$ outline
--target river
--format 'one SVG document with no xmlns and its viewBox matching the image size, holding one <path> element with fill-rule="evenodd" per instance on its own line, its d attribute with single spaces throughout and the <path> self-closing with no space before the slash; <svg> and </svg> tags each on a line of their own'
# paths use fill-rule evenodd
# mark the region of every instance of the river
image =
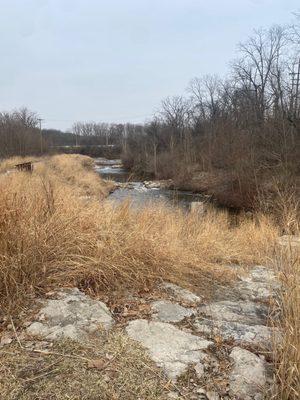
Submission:
<svg viewBox="0 0 300 400">
<path fill-rule="evenodd" d="M 191 202 L 202 201 L 205 199 L 203 195 L 194 193 L 187 191 L 172 190 L 162 187 L 158 183 L 146 181 L 138 180 L 123 167 L 121 159 L 110 160 L 103 158 L 95 158 L 95 168 L 102 178 L 115 181 L 119 186 L 110 194 L 109 198 L 117 202 L 121 202 L 127 199 L 131 201 L 133 205 L 138 207 L 148 205 L 152 203 L 162 202 L 168 205 L 180 206 L 185 209 L 189 208 Z"/>
</svg>

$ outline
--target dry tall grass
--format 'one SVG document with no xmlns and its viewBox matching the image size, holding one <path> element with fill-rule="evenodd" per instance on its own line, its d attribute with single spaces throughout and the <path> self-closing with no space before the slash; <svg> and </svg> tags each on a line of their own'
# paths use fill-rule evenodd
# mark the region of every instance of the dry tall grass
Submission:
<svg viewBox="0 0 300 400">
<path fill-rule="evenodd" d="M 283 336 L 280 342 L 274 341 L 274 355 L 276 384 L 274 388 L 271 399 L 282 400 L 295 400 L 300 398 L 300 248 L 290 246 L 286 246 L 278 249 L 274 258 L 274 267 L 277 272 L 280 279 L 281 285 L 276 306 L 276 312 L 281 317 L 273 322 L 281 329 Z"/>
<path fill-rule="evenodd" d="M 23 301 L 30 293 L 42 291 L 60 285 L 75 285 L 93 291 L 116 288 L 122 286 L 141 288 L 159 278 L 175 281 L 187 281 L 192 275 L 199 285 L 215 279 L 226 279 L 220 265 L 234 262 L 249 264 L 263 262 L 272 249 L 277 235 L 277 228 L 266 217 L 258 217 L 256 221 L 244 219 L 238 227 L 231 227 L 228 215 L 224 212 L 210 212 L 203 218 L 187 215 L 178 209 L 170 210 L 163 206 L 150 207 L 140 210 L 133 210 L 128 203 L 116 207 L 108 201 L 99 201 L 100 197 L 104 198 L 110 188 L 109 184 L 104 184 L 91 169 L 91 159 L 79 156 L 56 156 L 38 163 L 33 174 L 19 172 L 0 176 L 0 299 L 2 307 L 8 309 Z"/>
</svg>

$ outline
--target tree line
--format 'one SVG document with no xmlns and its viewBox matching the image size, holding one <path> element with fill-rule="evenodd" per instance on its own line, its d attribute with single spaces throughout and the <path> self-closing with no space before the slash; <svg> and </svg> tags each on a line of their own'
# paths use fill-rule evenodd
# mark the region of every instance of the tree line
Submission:
<svg viewBox="0 0 300 400">
<path fill-rule="evenodd" d="M 161 108 L 152 121 L 144 126 L 141 133 L 131 130 L 127 136 L 123 157 L 125 164 L 139 173 L 156 178 L 173 178 L 182 187 L 187 186 L 192 189 L 201 189 L 201 184 L 195 178 L 205 172 L 210 172 L 212 177 L 221 175 L 223 179 L 223 191 L 228 200 L 228 204 L 237 205 L 249 204 L 260 189 L 261 183 L 279 176 L 299 176 L 300 170 L 300 27 L 299 23 L 289 27 L 274 26 L 269 29 L 259 29 L 245 42 L 238 45 L 239 57 L 231 62 L 230 72 L 224 80 L 214 74 L 192 79 L 184 95 L 166 98 L 162 101 Z"/>
<path fill-rule="evenodd" d="M 40 125 L 40 121 L 36 113 L 24 107 L 20 109 L 9 112 L 0 112 L 0 158 L 5 158 L 13 156 L 21 156 L 45 154 L 49 152 L 64 151 L 63 148 L 72 148 L 75 152 L 77 147 L 84 151 L 84 147 L 93 146 L 116 146 L 120 149 L 123 142 L 124 132 L 126 132 L 126 124 L 114 124 L 90 122 L 75 122 L 70 130 L 65 132 L 57 129 L 41 129 Z"/>
<path fill-rule="evenodd" d="M 39 126 L 39 121 L 37 115 L 33 112 L 25 108 L 21 108 L 20 110 L 15 110 L 11 112 L 0 112 L 0 158 L 3 158 L 18 155 L 23 156 L 29 154 L 38 154 L 43 148 L 43 144 L 40 133 Z"/>
</svg>

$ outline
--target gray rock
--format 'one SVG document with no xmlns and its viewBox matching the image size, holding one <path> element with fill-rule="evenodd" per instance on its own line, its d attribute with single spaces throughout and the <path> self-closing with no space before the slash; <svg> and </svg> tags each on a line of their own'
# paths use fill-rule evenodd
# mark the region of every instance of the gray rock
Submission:
<svg viewBox="0 0 300 400">
<path fill-rule="evenodd" d="M 275 290 L 279 288 L 279 284 L 273 271 L 265 267 L 261 266 L 256 266 L 250 270 L 248 276 L 240 276 L 240 280 L 241 280 L 237 286 L 237 290 L 239 291 L 241 297 L 245 299 L 249 299 L 259 301 L 265 301 L 270 299 L 274 294 Z"/>
<path fill-rule="evenodd" d="M 64 289 L 57 293 L 57 299 L 53 300 L 51 299 L 44 302 L 44 306 L 40 311 L 38 315 L 38 321 L 32 323 L 26 330 L 29 335 L 38 336 L 48 339 L 53 340 L 63 337 L 67 337 L 76 340 L 82 340 L 86 338 L 89 333 L 96 332 L 100 326 L 107 330 L 113 325 L 113 319 L 109 310 L 105 304 L 99 301 L 90 298 L 76 288 L 71 289 Z"/>
<path fill-rule="evenodd" d="M 195 327 L 198 332 L 204 333 L 210 336 L 220 336 L 227 340 L 232 339 L 239 343 L 243 343 L 252 344 L 260 346 L 264 348 L 269 348 L 271 345 L 271 340 L 273 332 L 272 329 L 263 325 L 248 325 L 236 322 L 231 322 L 219 320 L 214 321 L 210 320 L 202 320 L 198 319 L 194 324 Z"/>
<path fill-rule="evenodd" d="M 234 347 L 230 355 L 234 362 L 232 371 L 230 375 L 230 392 L 240 400 L 246 400 L 259 399 L 266 387 L 267 380 L 266 367 L 264 360 L 252 353 L 244 349 L 238 347 Z"/>
<path fill-rule="evenodd" d="M 200 362 L 205 355 L 201 350 L 205 349 L 213 343 L 203 339 L 194 335 L 182 331 L 170 324 L 156 321 L 140 320 L 131 321 L 126 328 L 127 334 L 133 339 L 141 343 L 148 351 L 150 356 L 165 372 L 169 378 L 174 380 L 184 372 L 185 372 L 189 364 Z"/>
<path fill-rule="evenodd" d="M 272 284 L 276 282 L 276 276 L 272 270 L 263 266 L 258 265 L 250 269 L 249 274 L 250 279 L 254 282 L 258 282 L 265 283 L 272 286 Z"/>
<path fill-rule="evenodd" d="M 280 340 L 280 331 L 266 326 L 269 308 L 266 304 L 254 300 L 267 301 L 273 294 L 278 285 L 274 272 L 262 266 L 256 266 L 250 270 L 247 276 L 240 276 L 240 280 L 234 288 L 235 298 L 229 293 L 223 292 L 223 299 L 212 303 L 208 305 L 199 307 L 199 312 L 204 316 L 201 318 L 197 318 L 194 325 L 198 332 L 204 333 L 213 336 L 218 335 L 226 339 L 233 339 L 237 342 L 257 345 L 266 348 L 270 348 L 272 338 Z"/>
<path fill-rule="evenodd" d="M 201 302 L 201 298 L 195 294 L 188 290 L 169 282 L 164 282 L 161 284 L 161 288 L 169 292 L 173 297 L 179 301 L 181 301 L 188 302 L 193 304 L 197 304 Z"/>
<path fill-rule="evenodd" d="M 232 301 L 226 300 L 224 301 L 216 302 L 209 305 L 200 307 L 199 312 L 204 314 L 215 320 L 221 320 L 229 322 L 237 322 L 249 325 L 260 325 L 266 323 L 268 315 L 268 307 L 262 304 L 251 301 Z"/>
<path fill-rule="evenodd" d="M 163 322 L 178 322 L 182 320 L 188 316 L 190 316 L 195 312 L 191 309 L 185 308 L 178 304 L 174 303 L 170 301 L 157 301 L 153 303 L 152 304 L 152 308 L 155 313 L 154 318 L 159 320 Z"/>
</svg>

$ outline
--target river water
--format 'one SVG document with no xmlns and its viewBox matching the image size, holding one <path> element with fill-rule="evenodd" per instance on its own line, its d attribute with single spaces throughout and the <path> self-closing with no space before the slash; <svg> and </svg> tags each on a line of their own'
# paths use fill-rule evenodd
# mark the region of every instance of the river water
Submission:
<svg viewBox="0 0 300 400">
<path fill-rule="evenodd" d="M 179 206 L 185 209 L 188 209 L 191 202 L 201 201 L 205 198 L 201 194 L 197 194 L 187 191 L 172 190 L 161 187 L 147 187 L 148 185 L 132 176 L 122 165 L 121 159 L 110 160 L 103 158 L 97 158 L 95 161 L 95 169 L 101 176 L 104 179 L 112 180 L 120 184 L 128 183 L 127 187 L 120 187 L 110 194 L 109 198 L 117 202 L 121 202 L 129 199 L 133 205 L 138 207 L 160 202 L 170 205 Z"/>
</svg>

